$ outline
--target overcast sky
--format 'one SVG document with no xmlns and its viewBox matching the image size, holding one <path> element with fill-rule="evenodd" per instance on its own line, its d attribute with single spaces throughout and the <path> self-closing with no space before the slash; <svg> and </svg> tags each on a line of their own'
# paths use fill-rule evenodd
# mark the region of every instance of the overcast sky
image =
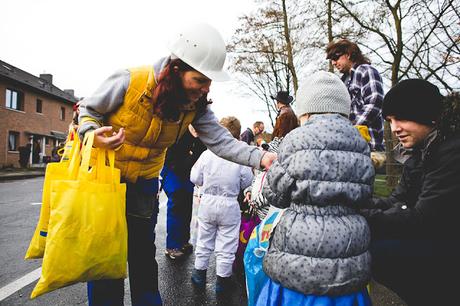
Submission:
<svg viewBox="0 0 460 306">
<path fill-rule="evenodd" d="M 235 0 L 229 1 L 215 0 L 118 0 L 1 0 L 2 16 L 0 20 L 0 34 L 1 40 L 0 59 L 10 64 L 37 76 L 42 73 L 53 74 L 53 83 L 61 89 L 74 89 L 77 97 L 90 96 L 103 80 L 118 69 L 151 64 L 160 57 L 170 54 L 165 46 L 170 33 L 182 23 L 199 21 L 208 23 L 216 27 L 228 43 L 237 26 L 238 17 L 252 10 L 254 5 L 252 0 Z M 257 120 L 264 120 L 268 126 L 268 119 L 262 104 L 252 103 L 256 99 L 242 95 L 238 83 L 234 81 L 219 83 L 213 82 L 209 96 L 214 102 L 212 108 L 218 117 L 229 115 L 237 116 L 242 122 L 243 129 Z"/>
</svg>

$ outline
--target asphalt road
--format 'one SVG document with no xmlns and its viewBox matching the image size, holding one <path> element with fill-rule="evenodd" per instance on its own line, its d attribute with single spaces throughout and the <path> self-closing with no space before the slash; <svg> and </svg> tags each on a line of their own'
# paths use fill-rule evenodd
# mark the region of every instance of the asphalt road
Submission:
<svg viewBox="0 0 460 306">
<path fill-rule="evenodd" d="M 15 305 L 54 305 L 87 305 L 86 290 L 86 284 L 77 284 L 48 293 L 33 300 L 28 299 L 36 283 L 36 277 L 30 274 L 37 270 L 41 265 L 41 260 L 23 260 L 24 256 L 39 217 L 43 177 L 0 182 L 0 305 L 4 306 Z M 238 282 L 232 295 L 223 300 L 217 299 L 214 292 L 215 286 L 215 263 L 212 257 L 208 274 L 208 283 L 204 292 L 195 291 L 191 283 L 190 278 L 194 260 L 193 254 L 181 261 L 173 261 L 164 256 L 165 242 L 165 211 L 166 198 L 163 193 L 160 197 L 160 207 L 159 222 L 156 229 L 157 260 L 159 265 L 159 287 L 165 305 L 246 305 L 246 297 L 243 282 Z M 375 305 L 388 305 L 401 306 L 405 305 L 396 295 L 384 287 L 374 283 L 372 288 L 371 296 Z M 125 305 L 131 305 L 129 294 L 129 285 L 125 280 Z M 28 275 L 33 281 L 25 281 L 26 285 L 14 282 Z"/>
<path fill-rule="evenodd" d="M 0 205 L 0 286 L 1 290 L 13 282 L 34 271 L 41 266 L 41 260 L 27 260 L 23 259 L 39 217 L 43 177 L 29 179 L 10 181 L 0 183 L 0 192 L 1 196 Z M 193 268 L 194 258 L 193 254 L 184 260 L 174 261 L 164 256 L 165 242 L 166 198 L 163 193 L 160 197 L 160 207 L 159 222 L 156 229 L 157 253 L 156 257 L 159 265 L 159 287 L 165 305 L 246 305 L 245 291 L 241 284 L 237 285 L 232 295 L 223 300 L 217 300 L 214 292 L 215 288 L 215 268 L 214 258 L 212 258 L 208 272 L 208 283 L 204 292 L 195 291 L 190 280 L 191 272 Z M 86 284 L 77 284 L 48 293 L 33 300 L 28 299 L 35 285 L 36 281 L 21 288 L 2 300 L 0 290 L 0 305 L 55 305 L 87 305 L 86 290 Z M 129 294 L 129 285 L 125 280 L 125 305 L 131 305 Z"/>
</svg>

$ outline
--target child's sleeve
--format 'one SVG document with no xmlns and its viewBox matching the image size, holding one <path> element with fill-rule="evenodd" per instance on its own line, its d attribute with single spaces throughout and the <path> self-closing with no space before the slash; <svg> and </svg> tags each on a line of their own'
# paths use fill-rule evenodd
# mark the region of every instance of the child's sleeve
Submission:
<svg viewBox="0 0 460 306">
<path fill-rule="evenodd" d="M 295 144 L 298 144 L 299 134 L 294 131 L 286 135 L 280 145 L 279 149 L 278 158 L 272 164 L 268 170 L 263 183 L 262 194 L 267 200 L 269 204 L 278 208 L 285 208 L 290 207 L 292 192 L 296 187 L 297 180 L 293 177 L 294 169 L 300 170 L 298 167 L 304 163 L 304 151 L 298 149 Z"/>
<path fill-rule="evenodd" d="M 241 170 L 240 185 L 240 189 L 244 190 L 245 189 L 251 185 L 253 178 L 253 173 L 250 167 L 244 166 L 243 165 Z"/>
<path fill-rule="evenodd" d="M 192 168 L 190 174 L 190 181 L 194 184 L 198 186 L 202 186 L 203 184 L 203 168 L 205 163 L 204 160 L 206 155 L 205 152 L 198 159 Z"/>
</svg>

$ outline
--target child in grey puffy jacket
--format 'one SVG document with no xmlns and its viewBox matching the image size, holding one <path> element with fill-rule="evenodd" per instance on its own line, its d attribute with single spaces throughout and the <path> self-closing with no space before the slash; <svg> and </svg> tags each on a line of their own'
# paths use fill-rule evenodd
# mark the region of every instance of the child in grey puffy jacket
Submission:
<svg viewBox="0 0 460 306">
<path fill-rule="evenodd" d="M 327 72 L 318 72 L 309 77 L 300 88 L 297 94 L 296 112 L 301 120 L 301 126 L 287 135 L 280 146 L 278 158 L 267 173 L 267 186 L 263 192 L 270 204 L 277 207 L 286 209 L 272 236 L 269 250 L 264 259 L 263 267 L 270 280 L 265 284 L 257 301 L 257 305 L 288 305 L 295 300 L 297 305 L 370 305 L 371 301 L 367 293 L 366 286 L 370 279 L 370 257 L 368 249 L 370 238 L 370 233 L 366 220 L 357 213 L 357 208 L 364 206 L 372 195 L 374 172 L 368 145 L 348 119 L 350 108 L 350 98 L 345 86 L 337 76 Z"/>
</svg>

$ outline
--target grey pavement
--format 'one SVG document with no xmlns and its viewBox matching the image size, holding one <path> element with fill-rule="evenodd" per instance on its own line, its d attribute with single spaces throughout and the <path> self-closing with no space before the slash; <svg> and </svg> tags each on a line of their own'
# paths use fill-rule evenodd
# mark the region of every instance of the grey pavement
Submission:
<svg viewBox="0 0 460 306">
<path fill-rule="evenodd" d="M 45 168 L 43 167 L 38 167 L 36 168 L 8 168 L 0 169 L 0 181 L 14 180 L 30 178 L 42 176 L 44 176 L 45 172 Z"/>
</svg>

